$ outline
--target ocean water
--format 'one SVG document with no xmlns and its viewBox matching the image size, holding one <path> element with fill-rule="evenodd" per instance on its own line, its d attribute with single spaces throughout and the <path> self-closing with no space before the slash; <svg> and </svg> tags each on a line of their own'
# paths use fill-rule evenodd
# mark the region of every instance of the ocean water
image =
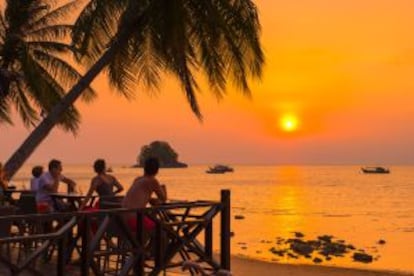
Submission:
<svg viewBox="0 0 414 276">
<path fill-rule="evenodd" d="M 322 259 L 321 265 L 392 270 L 414 273 L 414 166 L 391 166 L 391 174 L 361 174 L 359 166 L 258 166 L 234 165 L 235 172 L 224 174 L 205 174 L 206 166 L 193 166 L 183 169 L 161 169 L 158 177 L 161 183 L 167 184 L 169 198 L 192 200 L 202 199 L 220 200 L 220 189 L 230 189 L 232 206 L 232 254 L 241 255 L 272 262 L 300 264 L 313 264 L 312 258 L 281 256 L 272 253 L 271 248 L 279 248 L 287 245 L 283 242 L 294 237 L 294 232 L 302 232 L 306 241 L 322 235 L 332 235 L 335 240 L 342 240 L 347 244 L 352 244 L 355 248 L 354 252 L 361 250 L 373 256 L 375 261 L 367 264 L 353 261 L 352 252 L 340 257 L 334 257 L 330 260 Z M 78 190 L 83 193 L 87 191 L 93 172 L 91 165 L 64 165 L 64 174 L 78 182 Z M 141 170 L 120 165 L 112 165 L 113 173 L 127 189 L 135 177 L 141 174 Z M 31 165 L 23 167 L 12 181 L 19 187 L 29 187 Z M 235 215 L 244 217 L 244 219 L 235 219 Z M 386 244 L 378 244 L 381 239 Z"/>
</svg>

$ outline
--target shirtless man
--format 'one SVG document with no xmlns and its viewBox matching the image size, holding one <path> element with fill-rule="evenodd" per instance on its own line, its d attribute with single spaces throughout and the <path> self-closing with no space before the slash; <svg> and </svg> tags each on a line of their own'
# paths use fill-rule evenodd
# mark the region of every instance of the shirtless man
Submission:
<svg viewBox="0 0 414 276">
<path fill-rule="evenodd" d="M 122 206 L 126 208 L 145 208 L 149 203 L 153 205 L 163 203 L 167 200 L 167 196 L 165 186 L 160 184 L 155 177 L 158 172 L 159 168 L 159 161 L 155 158 L 150 158 L 145 161 L 144 168 L 144 175 L 135 179 L 132 185 L 127 192 L 122 202 Z M 133 231 L 136 227 L 136 213 L 130 213 L 127 217 L 127 224 L 131 227 Z M 151 230 L 153 227 L 153 222 L 145 216 L 144 221 L 144 226 L 147 230 Z M 151 197 L 154 192 L 157 198 Z"/>
<path fill-rule="evenodd" d="M 68 185 L 68 191 L 70 192 L 74 191 L 76 184 L 72 179 L 65 177 L 62 173 L 62 164 L 60 160 L 52 159 L 48 165 L 48 172 L 43 173 L 40 178 L 38 182 L 38 189 L 36 195 L 36 200 L 38 204 L 47 204 L 50 210 L 54 210 L 53 201 L 49 193 L 54 193 L 58 192 L 59 183 L 61 181 Z"/>
</svg>

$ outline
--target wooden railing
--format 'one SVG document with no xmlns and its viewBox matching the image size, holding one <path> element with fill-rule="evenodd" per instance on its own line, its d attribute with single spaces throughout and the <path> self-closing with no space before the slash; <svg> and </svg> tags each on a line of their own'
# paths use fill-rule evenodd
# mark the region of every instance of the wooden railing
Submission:
<svg viewBox="0 0 414 276">
<path fill-rule="evenodd" d="M 196 263 L 204 269 L 213 273 L 221 269 L 230 270 L 230 190 L 221 190 L 221 201 L 199 201 L 171 203 L 156 207 L 143 209 L 126 209 L 122 208 L 108 209 L 92 212 L 59 213 L 18 216 L 8 216 L 0 217 L 0 223 L 12 223 L 16 227 L 24 222 L 33 223 L 39 226 L 54 225 L 56 230 L 50 233 L 44 233 L 37 231 L 30 233 L 18 232 L 11 236 L 0 237 L 0 244 L 2 251 L 0 258 L 0 267 L 8 269 L 13 275 L 25 271 L 41 274 L 45 273 L 37 260 L 41 257 L 50 256 L 48 267 L 53 266 L 57 275 L 64 275 L 64 265 L 72 260 L 74 254 L 78 253 L 81 275 L 85 276 L 90 274 L 103 275 L 109 270 L 116 270 L 115 275 L 126 275 L 132 272 L 136 275 L 157 275 L 162 271 L 180 267 L 183 261 L 191 261 Z M 215 260 L 213 254 L 213 222 L 220 213 L 220 241 L 219 246 L 220 260 Z M 21 250 L 21 245 L 34 244 L 33 248 L 25 257 L 23 261 L 12 257 L 15 248 Z M 124 214 L 132 212 L 136 213 L 136 232 L 133 233 L 123 218 Z M 144 216 L 150 218 L 156 225 L 153 232 L 149 237 L 143 226 Z M 13 246 L 11 254 L 7 255 L 6 249 Z M 116 264 L 110 264 L 112 260 L 116 260 Z"/>
</svg>

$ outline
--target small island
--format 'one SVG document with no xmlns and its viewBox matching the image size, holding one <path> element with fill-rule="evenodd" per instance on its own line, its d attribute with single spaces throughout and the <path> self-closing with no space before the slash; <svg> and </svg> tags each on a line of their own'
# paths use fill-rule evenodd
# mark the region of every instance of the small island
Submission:
<svg viewBox="0 0 414 276">
<path fill-rule="evenodd" d="M 146 159 L 150 157 L 155 157 L 159 160 L 161 168 L 185 168 L 189 166 L 184 163 L 178 161 L 178 155 L 174 149 L 165 141 L 153 141 L 148 145 L 144 145 L 141 149 L 140 153 L 137 158 L 137 164 L 133 165 L 133 167 L 142 167 Z"/>
</svg>

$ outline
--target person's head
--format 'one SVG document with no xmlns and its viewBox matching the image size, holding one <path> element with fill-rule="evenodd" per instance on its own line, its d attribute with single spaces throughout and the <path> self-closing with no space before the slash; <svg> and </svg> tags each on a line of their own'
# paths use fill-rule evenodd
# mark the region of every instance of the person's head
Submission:
<svg viewBox="0 0 414 276">
<path fill-rule="evenodd" d="M 61 161 L 54 159 L 53 159 L 49 162 L 48 167 L 48 169 L 50 173 L 54 176 L 58 176 L 61 173 L 62 169 L 62 165 Z"/>
<path fill-rule="evenodd" d="M 32 173 L 33 177 L 37 178 L 41 176 L 43 172 L 43 167 L 41 166 L 34 166 L 32 169 Z"/>
<path fill-rule="evenodd" d="M 159 162 L 157 158 L 153 158 L 151 157 L 146 160 L 144 164 L 144 174 L 146 175 L 153 176 L 157 174 L 159 169 Z"/>
<path fill-rule="evenodd" d="M 104 159 L 97 159 L 94 163 L 94 171 L 99 174 L 100 173 L 104 173 L 106 170 L 106 164 Z"/>
</svg>

